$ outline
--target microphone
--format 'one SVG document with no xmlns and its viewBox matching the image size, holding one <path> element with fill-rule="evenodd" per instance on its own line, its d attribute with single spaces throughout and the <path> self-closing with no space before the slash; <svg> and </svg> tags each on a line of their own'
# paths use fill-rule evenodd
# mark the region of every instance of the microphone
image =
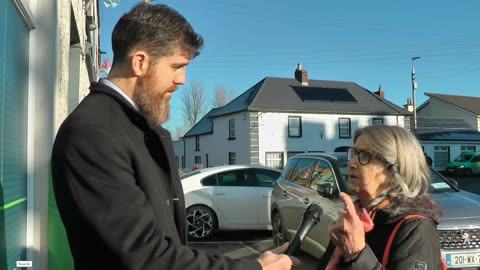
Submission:
<svg viewBox="0 0 480 270">
<path fill-rule="evenodd" d="M 300 225 L 294 237 L 290 243 L 285 253 L 288 255 L 292 255 L 297 252 L 300 247 L 302 242 L 313 227 L 320 221 L 320 217 L 324 211 L 319 205 L 311 203 L 306 209 Z"/>
</svg>

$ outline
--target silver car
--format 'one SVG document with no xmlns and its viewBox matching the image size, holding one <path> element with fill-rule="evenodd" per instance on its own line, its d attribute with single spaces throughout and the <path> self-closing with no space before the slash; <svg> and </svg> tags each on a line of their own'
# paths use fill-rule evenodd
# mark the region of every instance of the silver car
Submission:
<svg viewBox="0 0 480 270">
<path fill-rule="evenodd" d="M 348 177 L 348 170 L 346 153 L 322 154 L 299 154 L 289 159 L 279 178 L 274 185 L 271 203 L 271 217 L 274 244 L 278 246 L 286 241 L 291 241 L 301 221 L 306 208 L 312 203 L 320 205 L 324 210 L 319 224 L 314 227 L 302 244 L 302 250 L 317 258 L 321 257 L 325 251 L 329 241 L 329 227 L 337 218 L 339 212 L 343 210 L 343 204 L 339 197 L 339 192 L 345 192 L 355 197 L 349 190 Z M 432 178 L 431 191 L 432 195 L 440 204 L 444 213 L 444 218 L 437 228 L 441 243 L 442 253 L 450 270 L 471 267 L 480 267 L 480 196 L 457 188 L 458 184 L 453 179 L 446 179 L 432 168 L 431 173 Z"/>
</svg>

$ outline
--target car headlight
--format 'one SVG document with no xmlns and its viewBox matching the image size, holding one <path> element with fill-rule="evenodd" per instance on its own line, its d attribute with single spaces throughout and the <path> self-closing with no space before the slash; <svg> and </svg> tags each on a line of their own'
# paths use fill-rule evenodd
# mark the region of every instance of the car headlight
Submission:
<svg viewBox="0 0 480 270">
<path fill-rule="evenodd" d="M 464 165 L 461 165 L 457 168 L 464 168 Z"/>
</svg>

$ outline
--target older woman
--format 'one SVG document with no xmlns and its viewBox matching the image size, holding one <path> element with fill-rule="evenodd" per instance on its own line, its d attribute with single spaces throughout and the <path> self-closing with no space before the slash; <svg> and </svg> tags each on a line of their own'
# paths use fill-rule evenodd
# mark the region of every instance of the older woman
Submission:
<svg viewBox="0 0 480 270">
<path fill-rule="evenodd" d="M 442 269 L 439 238 L 435 229 L 441 218 L 441 210 L 428 193 L 430 181 L 429 170 L 421 147 L 415 137 L 403 127 L 376 125 L 358 130 L 354 138 L 354 146 L 349 152 L 349 180 L 352 192 L 359 198 L 354 204 L 348 194 L 342 193 L 341 197 L 345 205 L 345 209 L 330 230 L 331 238 L 336 246 L 336 252 L 327 269 L 383 269 L 388 267 L 389 270 L 396 269 Z M 387 248 L 387 243 L 396 225 L 398 229 L 391 240 L 391 249 Z"/>
</svg>

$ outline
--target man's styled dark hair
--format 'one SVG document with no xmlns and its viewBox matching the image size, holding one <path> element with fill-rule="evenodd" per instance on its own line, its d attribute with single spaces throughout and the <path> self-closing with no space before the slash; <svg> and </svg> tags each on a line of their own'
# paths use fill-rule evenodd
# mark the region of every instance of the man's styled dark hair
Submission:
<svg viewBox="0 0 480 270">
<path fill-rule="evenodd" d="M 114 63 L 124 61 L 132 50 L 144 50 L 152 56 L 155 61 L 162 57 L 172 55 L 178 50 L 187 57 L 191 59 L 199 55 L 200 50 L 203 46 L 203 40 L 201 36 L 195 32 L 186 19 L 179 13 L 173 9 L 165 5 L 155 5 L 144 3 L 140 3 L 127 13 L 122 16 L 115 26 L 112 35 L 112 48 L 114 56 Z"/>
</svg>

